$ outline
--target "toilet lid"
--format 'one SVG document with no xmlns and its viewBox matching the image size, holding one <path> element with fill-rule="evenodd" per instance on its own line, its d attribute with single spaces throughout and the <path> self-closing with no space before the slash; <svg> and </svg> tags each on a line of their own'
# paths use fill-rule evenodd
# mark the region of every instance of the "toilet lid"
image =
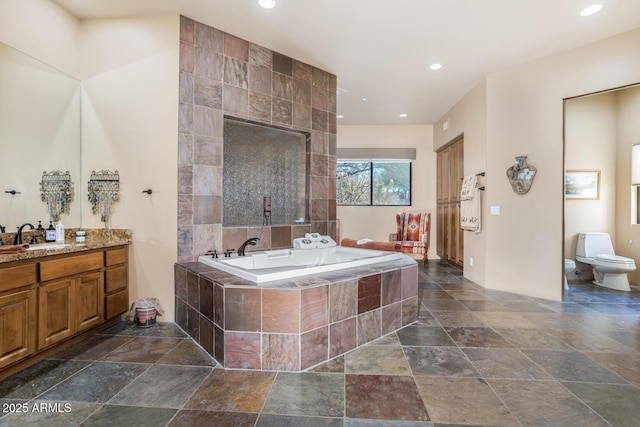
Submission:
<svg viewBox="0 0 640 427">
<path fill-rule="evenodd" d="M 611 263 L 618 263 L 625 264 L 634 263 L 634 260 L 630 258 L 615 255 L 607 254 L 598 254 L 593 257 L 597 260 L 603 261 Z"/>
</svg>

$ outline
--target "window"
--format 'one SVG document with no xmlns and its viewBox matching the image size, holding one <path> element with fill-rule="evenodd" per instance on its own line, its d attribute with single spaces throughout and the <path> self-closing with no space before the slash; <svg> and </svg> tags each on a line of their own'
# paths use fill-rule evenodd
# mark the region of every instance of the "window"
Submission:
<svg viewBox="0 0 640 427">
<path fill-rule="evenodd" d="M 411 161 L 393 161 L 389 160 L 375 161 L 338 160 L 337 165 L 336 187 L 337 191 L 336 197 L 338 205 L 381 206 L 411 206 Z"/>
</svg>

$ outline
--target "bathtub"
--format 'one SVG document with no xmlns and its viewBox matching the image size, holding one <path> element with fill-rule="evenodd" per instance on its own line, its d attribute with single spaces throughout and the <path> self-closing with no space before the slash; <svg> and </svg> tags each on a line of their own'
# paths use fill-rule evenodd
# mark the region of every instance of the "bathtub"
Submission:
<svg viewBox="0 0 640 427">
<path fill-rule="evenodd" d="M 214 259 L 208 256 L 202 256 L 198 258 L 199 262 L 246 279 L 254 283 L 261 283 L 270 281 L 279 280 L 355 267 L 359 267 L 378 263 L 399 260 L 405 256 L 400 253 L 338 246 L 328 247 L 329 248 L 275 250 L 253 253 L 244 257 L 236 256 Z"/>
</svg>

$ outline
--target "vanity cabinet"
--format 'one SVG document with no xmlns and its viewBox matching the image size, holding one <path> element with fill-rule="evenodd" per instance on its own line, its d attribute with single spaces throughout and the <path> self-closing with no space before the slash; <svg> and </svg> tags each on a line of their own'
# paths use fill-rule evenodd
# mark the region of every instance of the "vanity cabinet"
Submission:
<svg viewBox="0 0 640 427">
<path fill-rule="evenodd" d="M 36 353 L 37 312 L 37 273 L 36 266 L 32 264 L 11 267 L 0 270 L 0 369 Z"/>
<path fill-rule="evenodd" d="M 73 337 L 113 320 L 128 310 L 128 245 L 116 247 L 69 253 L 5 263 L 0 263 L 0 370 L 23 360 L 36 358 L 43 351 L 56 351 Z"/>
</svg>

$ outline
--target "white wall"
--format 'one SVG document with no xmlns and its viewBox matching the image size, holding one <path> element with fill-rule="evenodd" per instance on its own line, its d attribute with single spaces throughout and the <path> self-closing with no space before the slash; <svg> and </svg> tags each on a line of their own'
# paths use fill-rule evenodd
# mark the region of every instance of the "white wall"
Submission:
<svg viewBox="0 0 640 427">
<path fill-rule="evenodd" d="M 615 239 L 616 185 L 617 95 L 612 92 L 603 94 L 572 99 L 565 102 L 565 170 L 600 170 L 600 198 L 596 200 L 586 200 L 566 199 L 564 207 L 565 211 L 564 252 L 566 258 L 575 259 L 575 250 L 578 232 L 605 232 Z"/>
<path fill-rule="evenodd" d="M 87 182 L 92 171 L 108 170 L 120 172 L 121 195 L 113 210 L 111 228 L 133 229 L 133 243 L 130 248 L 130 301 L 143 297 L 158 297 L 166 312 L 160 321 L 174 321 L 174 295 L 173 266 L 177 257 L 176 235 L 177 219 L 177 151 L 178 119 L 179 15 L 130 19 L 94 20 L 82 21 L 80 53 L 83 86 L 82 121 L 82 151 L 83 166 L 82 181 Z M 83 225 L 90 228 L 103 226 L 99 216 L 92 214 L 90 204 L 83 201 Z M 146 189 L 153 189 L 152 196 L 142 193 Z"/>
<path fill-rule="evenodd" d="M 486 125 L 486 83 L 484 79 L 470 91 L 434 125 L 434 151 L 454 140 L 460 135 L 464 134 L 464 175 L 486 172 L 486 152 L 487 148 Z M 486 239 L 489 232 L 486 221 L 488 212 L 486 195 L 487 191 L 480 192 L 482 216 L 481 217 L 481 233 L 464 232 L 464 264 L 463 269 L 465 277 L 482 286 L 485 286 L 486 244 Z M 487 188 L 491 183 L 491 174 L 479 178 L 479 184 Z M 473 266 L 469 261 L 472 256 L 474 260 Z"/>
<path fill-rule="evenodd" d="M 49 65 L 74 77 L 78 78 L 78 58 L 79 20 L 75 17 L 50 0 L 0 0 L 0 41 L 17 49 Z"/>
<path fill-rule="evenodd" d="M 337 130 L 337 147 L 342 148 L 386 148 L 391 147 L 416 148 L 416 159 L 412 164 L 412 206 L 408 207 L 392 206 L 387 207 L 337 206 L 337 217 L 340 222 L 340 238 L 351 238 L 355 239 L 366 238 L 382 241 L 388 241 L 389 234 L 396 231 L 395 214 L 400 211 L 422 211 L 431 212 L 431 247 L 429 251 L 429 258 L 438 258 L 435 252 L 436 232 L 435 220 L 436 196 L 435 174 L 436 168 L 436 154 L 432 151 L 433 141 L 432 126 L 339 126 Z"/>
<path fill-rule="evenodd" d="M 487 76 L 487 204 L 502 206 L 502 215 L 488 217 L 486 287 L 557 300 L 561 299 L 563 267 L 563 99 L 625 85 L 640 82 L 640 30 L 635 30 L 616 37 Z M 527 195 L 519 196 L 513 193 L 504 174 L 516 155 L 528 155 L 530 163 L 539 169 L 531 190 Z"/>
</svg>

